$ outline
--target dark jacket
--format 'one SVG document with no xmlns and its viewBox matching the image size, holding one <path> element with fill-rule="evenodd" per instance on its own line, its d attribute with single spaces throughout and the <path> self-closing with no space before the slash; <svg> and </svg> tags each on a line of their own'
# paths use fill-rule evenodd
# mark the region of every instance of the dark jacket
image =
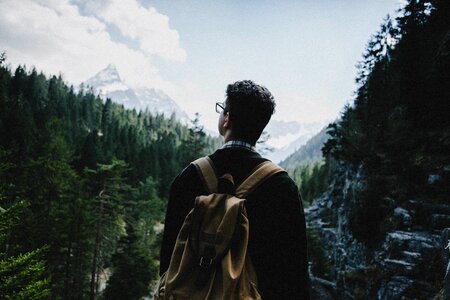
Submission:
<svg viewBox="0 0 450 300">
<path fill-rule="evenodd" d="M 249 219 L 250 227 L 249 253 L 255 268 L 258 279 L 258 287 L 263 299 L 309 299 L 309 278 L 307 268 L 307 250 L 304 214 L 297 187 L 287 174 L 283 172 L 275 175 L 270 178 L 248 195 L 245 204 Z M 181 227 L 186 216 L 192 208 L 196 197 L 206 193 L 196 169 L 193 165 L 189 165 L 177 177 L 172 184 L 166 217 L 163 241 L 161 250 L 160 271 L 161 275 L 167 270 L 178 232 Z M 255 167 L 265 160 L 258 153 L 238 148 L 219 149 L 210 156 L 219 175 L 226 173 L 232 174 L 237 186 L 248 176 Z"/>
</svg>

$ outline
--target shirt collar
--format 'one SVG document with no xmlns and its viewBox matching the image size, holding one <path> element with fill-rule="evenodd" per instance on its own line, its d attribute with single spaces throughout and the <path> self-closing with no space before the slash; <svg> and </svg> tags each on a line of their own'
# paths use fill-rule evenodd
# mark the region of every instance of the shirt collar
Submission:
<svg viewBox="0 0 450 300">
<path fill-rule="evenodd" d="M 254 146 L 253 146 L 249 143 L 243 141 L 237 140 L 233 140 L 226 142 L 221 148 L 221 149 L 232 148 L 238 148 L 245 149 L 251 151 L 256 152 L 256 150 Z"/>
</svg>

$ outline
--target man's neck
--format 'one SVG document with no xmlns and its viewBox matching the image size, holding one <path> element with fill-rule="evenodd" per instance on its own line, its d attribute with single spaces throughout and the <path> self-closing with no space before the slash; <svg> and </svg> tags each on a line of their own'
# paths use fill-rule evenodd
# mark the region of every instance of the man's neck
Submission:
<svg viewBox="0 0 450 300">
<path fill-rule="evenodd" d="M 227 130 L 224 135 L 224 143 L 226 143 L 230 141 L 235 140 L 230 130 Z"/>
<path fill-rule="evenodd" d="M 255 147 L 255 144 L 248 141 L 242 140 L 244 139 L 237 138 L 232 135 L 231 131 L 227 131 L 224 136 L 224 144 L 229 142 L 232 141 L 237 141 L 250 144 L 251 146 Z"/>
<path fill-rule="evenodd" d="M 256 151 L 255 147 L 251 144 L 247 142 L 240 140 L 231 140 L 229 141 L 224 143 L 224 144 L 221 148 L 221 149 L 232 148 L 238 148 L 245 149 L 256 152 Z"/>
</svg>

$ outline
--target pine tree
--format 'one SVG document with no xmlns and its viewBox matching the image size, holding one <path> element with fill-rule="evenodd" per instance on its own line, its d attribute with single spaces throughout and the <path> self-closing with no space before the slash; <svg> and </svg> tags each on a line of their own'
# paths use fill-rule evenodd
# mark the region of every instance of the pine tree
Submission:
<svg viewBox="0 0 450 300">
<path fill-rule="evenodd" d="M 107 283 L 107 286 L 104 292 L 104 298 L 110 300 L 119 299 L 139 299 L 149 294 L 151 280 L 156 278 L 158 270 L 157 265 L 153 262 L 147 249 L 140 246 L 140 238 L 131 224 L 127 224 L 126 235 L 119 240 L 117 249 L 112 258 L 112 274 Z"/>
<path fill-rule="evenodd" d="M 118 239 L 124 235 L 125 223 L 132 223 L 140 238 L 137 247 L 150 250 L 151 265 L 156 264 L 161 237 L 155 228 L 163 217 L 170 184 L 176 174 L 184 165 L 180 156 L 180 146 L 189 134 L 189 128 L 179 123 L 173 118 L 167 119 L 160 115 L 154 116 L 147 112 L 137 114 L 109 101 L 104 102 L 91 91 L 82 89 L 78 92 L 64 83 L 61 77 L 52 76 L 48 79 L 36 70 L 27 71 L 25 67 L 19 66 L 13 73 L 4 65 L 5 55 L 0 57 L 0 176 L 1 195 L 0 204 L 12 217 L 12 207 L 23 202 L 23 209 L 11 218 L 20 222 L 6 228 L 7 242 L 1 242 L 0 252 L 4 250 L 4 271 L 12 266 L 16 257 L 24 269 L 15 268 L 18 272 L 34 270 L 36 282 L 50 278 L 42 286 L 49 298 L 96 298 L 100 291 L 101 275 L 111 267 L 112 257 L 118 246 Z M 218 140 L 201 134 L 201 125 L 197 123 L 195 147 L 202 144 L 212 148 Z"/>
<path fill-rule="evenodd" d="M 46 269 L 42 253 L 46 251 L 46 247 L 42 247 L 34 250 L 25 252 L 20 254 L 15 252 L 16 245 L 11 244 L 11 240 L 10 236 L 12 231 L 25 217 L 25 211 L 28 205 L 27 201 L 21 200 L 17 200 L 13 205 L 8 205 L 6 199 L 5 192 L 9 185 L 4 181 L 6 172 L 7 174 L 15 165 L 4 161 L 8 156 L 8 152 L 0 148 L 0 233 L 0 294 L 3 299 L 44 299 L 48 297 L 50 293 L 49 284 L 49 279 L 45 277 Z M 6 203 L 9 207 L 4 208 Z"/>
<path fill-rule="evenodd" d="M 191 122 L 191 126 L 189 129 L 187 138 L 182 143 L 180 150 L 182 156 L 181 161 L 185 165 L 198 158 L 204 155 L 206 145 L 205 138 L 206 134 L 205 134 L 203 126 L 200 125 L 200 114 L 196 113 L 194 118 Z"/>
<path fill-rule="evenodd" d="M 345 108 L 340 120 L 329 127 L 330 138 L 324 146 L 324 154 L 329 155 L 352 168 L 359 168 L 363 171 L 367 186 L 364 190 L 357 192 L 349 204 L 350 216 L 350 228 L 357 238 L 368 244 L 381 240 L 387 227 L 384 223 L 392 213 L 393 207 L 402 205 L 413 195 L 434 202 L 444 202 L 448 191 L 443 182 L 430 187 L 426 179 L 431 172 L 445 174 L 444 166 L 450 163 L 448 155 L 442 155 L 449 152 L 448 136 L 450 131 L 448 112 L 449 87 L 445 83 L 450 77 L 449 41 L 448 34 L 450 29 L 449 6 L 448 1 L 409 0 L 401 10 L 396 20 L 386 19 L 380 30 L 369 42 L 357 80 L 360 85 L 357 91 L 354 104 Z M 395 203 L 386 203 L 388 198 L 395 199 Z"/>
<path fill-rule="evenodd" d="M 95 236 L 92 252 L 91 274 L 90 285 L 90 299 L 94 299 L 99 291 L 100 274 L 103 270 L 113 251 L 115 243 L 121 231 L 120 224 L 122 218 L 124 205 L 124 199 L 130 192 L 130 186 L 126 183 L 125 176 L 129 166 L 123 161 L 117 160 L 113 160 L 111 164 L 99 164 L 95 170 L 89 169 L 85 171 L 89 173 L 90 181 L 90 188 L 91 192 L 94 197 L 90 209 L 90 215 L 93 217 L 92 222 L 92 226 Z"/>
</svg>

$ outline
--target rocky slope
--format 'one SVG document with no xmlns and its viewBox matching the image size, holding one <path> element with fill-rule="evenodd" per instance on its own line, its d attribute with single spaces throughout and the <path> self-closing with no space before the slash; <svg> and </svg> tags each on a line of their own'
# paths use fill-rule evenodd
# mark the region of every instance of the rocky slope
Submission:
<svg viewBox="0 0 450 300">
<path fill-rule="evenodd" d="M 315 200 L 311 206 L 305 210 L 309 229 L 318 232 L 318 237 L 328 269 L 332 270 L 328 280 L 313 277 L 313 288 L 317 297 L 323 299 L 433 299 L 442 287 L 445 269 L 449 260 L 449 251 L 445 249 L 450 238 L 450 204 L 434 204 L 428 199 L 411 199 L 402 206 L 393 207 L 393 212 L 389 219 L 389 227 L 382 241 L 373 248 L 369 248 L 354 238 L 349 229 L 349 213 L 348 204 L 355 191 L 362 189 L 366 184 L 362 170 L 351 170 L 342 165 L 337 168 L 337 173 L 327 192 Z M 311 253 L 312 263 L 319 253 Z M 390 199 L 393 206 L 395 206 L 395 199 Z M 439 176 L 438 181 L 444 179 Z"/>
</svg>

